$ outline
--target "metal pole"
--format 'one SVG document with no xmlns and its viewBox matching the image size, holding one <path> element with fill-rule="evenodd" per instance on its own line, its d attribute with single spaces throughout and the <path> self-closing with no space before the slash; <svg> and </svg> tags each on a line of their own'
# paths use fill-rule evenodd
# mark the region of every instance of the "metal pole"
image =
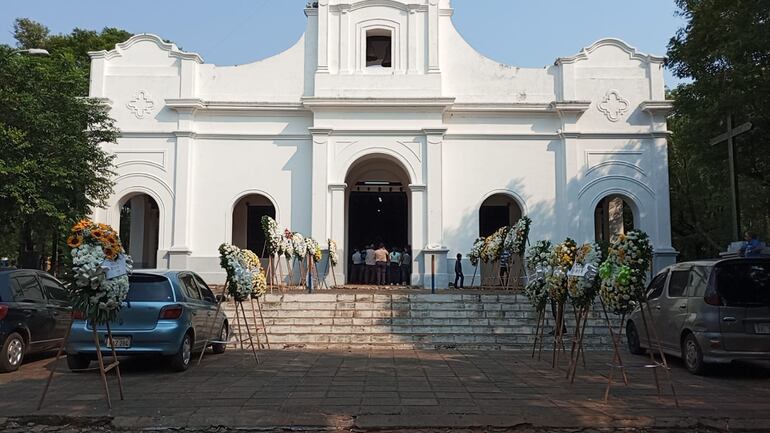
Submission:
<svg viewBox="0 0 770 433">
<path fill-rule="evenodd" d="M 728 148 L 729 172 L 731 193 L 733 236 L 736 241 L 741 239 L 740 233 L 741 227 L 739 204 L 739 193 L 737 184 L 738 182 L 735 163 L 734 138 L 732 120 L 732 116 L 728 116 L 727 120 L 728 134 Z"/>
<path fill-rule="evenodd" d="M 431 255 L 431 293 L 434 294 L 436 293 L 435 284 L 435 255 Z"/>
</svg>

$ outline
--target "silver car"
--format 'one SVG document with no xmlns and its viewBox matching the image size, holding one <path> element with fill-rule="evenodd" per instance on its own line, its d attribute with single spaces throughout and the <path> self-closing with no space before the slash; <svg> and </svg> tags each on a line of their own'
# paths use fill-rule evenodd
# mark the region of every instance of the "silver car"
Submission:
<svg viewBox="0 0 770 433">
<path fill-rule="evenodd" d="M 734 360 L 770 360 L 770 258 L 745 259 L 741 258 L 680 263 L 664 269 L 654 277 L 649 286 L 647 298 L 650 312 L 664 353 L 682 358 L 687 369 L 694 374 L 704 374 L 710 364 L 728 363 Z M 658 347 L 649 341 L 654 341 L 655 335 L 650 328 L 649 337 L 640 311 L 638 307 L 628 318 L 626 333 L 629 351 L 634 354 L 644 354 L 647 349 Z"/>
</svg>

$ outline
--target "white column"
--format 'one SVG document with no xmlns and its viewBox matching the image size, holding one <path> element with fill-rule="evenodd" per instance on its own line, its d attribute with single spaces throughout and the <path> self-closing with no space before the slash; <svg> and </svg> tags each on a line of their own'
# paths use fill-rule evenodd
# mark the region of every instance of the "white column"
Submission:
<svg viewBox="0 0 770 433">
<path fill-rule="evenodd" d="M 409 4 L 408 27 L 408 50 L 407 48 L 408 56 L 408 63 L 407 68 L 409 74 L 418 73 L 417 62 L 417 52 L 419 44 L 419 36 L 417 24 L 417 9 L 418 5 L 414 4 Z"/>
<path fill-rule="evenodd" d="M 443 158 L 442 154 L 443 146 L 443 136 L 447 129 L 423 129 L 426 138 L 427 194 L 427 245 L 443 246 Z"/>
<path fill-rule="evenodd" d="M 319 242 L 327 241 L 329 232 L 328 217 L 328 197 L 329 193 L 328 184 L 329 150 L 331 129 L 313 128 L 309 128 L 312 135 L 312 163 L 311 210 L 311 236 Z"/>
<path fill-rule="evenodd" d="M 428 73 L 440 73 L 439 58 L 439 9 L 438 0 L 429 0 L 428 25 L 428 57 L 429 61 L 428 68 Z"/>
<path fill-rule="evenodd" d="M 178 130 L 176 134 L 175 154 L 174 199 L 172 222 L 172 245 L 168 252 L 168 267 L 172 269 L 183 269 L 188 268 L 188 259 L 191 253 L 191 236 L 192 204 L 193 162 L 194 154 L 193 149 L 195 141 L 193 129 L 195 109 L 178 109 Z"/>
<path fill-rule="evenodd" d="M 426 189 L 425 185 L 414 185 L 409 185 L 411 197 L 410 203 L 411 213 L 411 231 L 412 259 L 412 266 L 411 285 L 422 285 L 422 276 L 424 272 L 422 251 L 427 243 L 426 226 L 427 222 L 426 207 Z"/>
<path fill-rule="evenodd" d="M 339 263 L 335 270 L 337 284 L 345 284 L 346 267 L 350 253 L 347 249 L 345 227 L 345 193 L 347 185 L 343 183 L 341 184 L 329 184 L 329 191 L 331 195 L 330 206 L 331 210 L 330 223 L 331 228 L 329 237 L 337 243 L 337 250 L 339 258 Z"/>
<path fill-rule="evenodd" d="M 350 5 L 340 5 L 340 11 L 339 46 L 339 67 L 340 73 L 345 74 L 350 72 L 350 59 L 356 57 L 351 54 L 351 50 L 355 49 L 356 43 L 350 44 L 350 16 L 349 11 Z"/>
<path fill-rule="evenodd" d="M 669 171 L 667 149 L 667 134 L 664 132 L 656 134 L 653 142 L 654 150 L 653 154 L 656 155 L 657 164 L 655 164 L 654 172 L 655 184 L 655 191 L 657 206 L 656 213 L 647 212 L 646 218 L 653 218 L 657 223 L 657 233 L 653 241 L 654 250 L 653 273 L 667 266 L 675 263 L 678 253 L 673 247 L 671 241 L 671 221 L 670 208 Z"/>
<path fill-rule="evenodd" d="M 329 73 L 328 58 L 328 44 L 329 22 L 329 0 L 320 0 L 318 3 L 318 64 L 317 73 Z"/>
</svg>

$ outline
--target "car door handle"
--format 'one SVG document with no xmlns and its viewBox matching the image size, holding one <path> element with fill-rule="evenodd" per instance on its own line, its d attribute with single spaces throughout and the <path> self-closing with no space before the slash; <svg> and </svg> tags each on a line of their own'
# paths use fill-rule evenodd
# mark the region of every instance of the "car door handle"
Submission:
<svg viewBox="0 0 770 433">
<path fill-rule="evenodd" d="M 688 308 L 687 307 L 687 305 L 686 304 L 682 304 L 681 306 L 680 304 L 678 308 L 683 310 L 684 309 Z"/>
<path fill-rule="evenodd" d="M 661 310 L 661 306 L 660 305 L 657 305 L 656 304 L 655 309 L 660 310 Z"/>
<path fill-rule="evenodd" d="M 736 322 L 736 318 L 734 317 L 724 317 L 723 320 L 725 322 Z"/>
</svg>

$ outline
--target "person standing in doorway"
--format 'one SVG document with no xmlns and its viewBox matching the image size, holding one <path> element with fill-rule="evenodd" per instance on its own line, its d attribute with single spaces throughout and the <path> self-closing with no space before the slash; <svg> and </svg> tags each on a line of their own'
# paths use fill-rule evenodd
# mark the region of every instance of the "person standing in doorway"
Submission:
<svg viewBox="0 0 770 433">
<path fill-rule="evenodd" d="M 464 284 L 464 277 L 462 265 L 462 254 L 458 253 L 456 257 L 455 270 L 455 279 L 454 284 L 455 288 L 458 288 L 462 289 Z M 459 281 L 459 286 L 458 284 Z"/>
<path fill-rule="evenodd" d="M 382 286 L 386 285 L 387 283 L 386 279 L 387 267 L 389 253 L 385 247 L 384 244 L 380 243 L 378 248 L 375 252 L 375 259 L 377 275 L 377 285 Z"/>
<path fill-rule="evenodd" d="M 389 283 L 392 285 L 401 285 L 401 275 L 400 268 L 401 254 L 397 248 L 393 247 L 390 253 L 389 257 L 390 261 L 389 274 Z"/>
<path fill-rule="evenodd" d="M 408 246 L 406 246 L 401 254 L 400 267 L 401 280 L 402 284 L 407 285 L 411 285 L 411 265 L 412 261 L 411 252 L 411 248 Z"/>
<path fill-rule="evenodd" d="M 374 284 L 375 280 L 376 270 L 375 251 L 372 244 L 367 246 L 365 253 L 365 275 L 364 279 L 365 284 Z"/>
<path fill-rule="evenodd" d="M 507 287 L 510 274 L 511 257 L 511 253 L 507 249 L 503 249 L 500 258 L 500 267 L 499 274 L 501 283 L 503 287 Z"/>
<path fill-rule="evenodd" d="M 365 252 L 363 255 L 362 252 L 364 250 L 355 249 L 352 256 L 352 265 L 351 282 L 355 284 L 362 282 L 362 276 L 365 256 Z"/>
</svg>

